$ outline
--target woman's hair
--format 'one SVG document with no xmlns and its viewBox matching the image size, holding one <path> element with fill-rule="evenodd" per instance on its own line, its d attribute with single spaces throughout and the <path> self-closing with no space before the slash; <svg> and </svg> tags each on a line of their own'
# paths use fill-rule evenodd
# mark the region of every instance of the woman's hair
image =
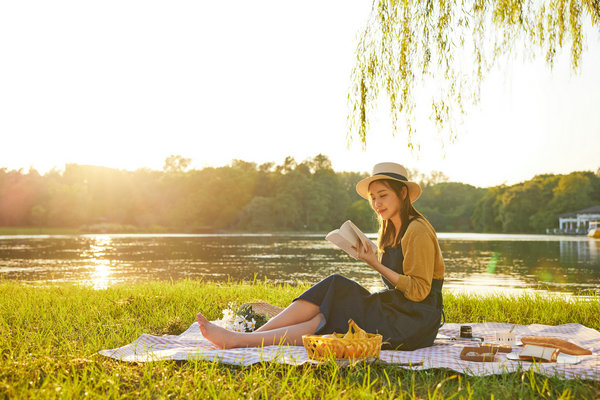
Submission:
<svg viewBox="0 0 600 400">
<path fill-rule="evenodd" d="M 384 179 L 378 181 L 382 182 L 395 192 L 401 204 L 400 210 L 401 224 L 398 237 L 396 234 L 396 230 L 394 226 L 389 220 L 384 220 L 378 213 L 377 218 L 379 222 L 379 228 L 377 245 L 380 253 L 384 253 L 384 248 L 390 245 L 394 247 L 398 246 L 407 229 L 410 217 L 423 218 L 423 215 L 414 208 L 410 200 L 409 188 L 404 184 L 396 180 Z M 407 192 L 406 197 L 402 199 L 402 188 L 405 187 Z"/>
</svg>

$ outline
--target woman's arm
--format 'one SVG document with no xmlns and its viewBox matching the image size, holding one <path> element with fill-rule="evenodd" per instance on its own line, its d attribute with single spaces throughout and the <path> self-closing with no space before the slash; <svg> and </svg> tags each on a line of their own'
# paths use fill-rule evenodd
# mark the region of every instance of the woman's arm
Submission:
<svg viewBox="0 0 600 400">
<path fill-rule="evenodd" d="M 395 286 L 395 288 L 403 292 L 408 299 L 415 301 L 421 301 L 426 298 L 430 291 L 432 282 L 436 251 L 434 240 L 429 233 L 426 227 L 416 223 L 413 223 L 402 239 L 402 249 L 404 257 L 403 266 L 404 274 L 400 274 L 380 263 L 375 253 L 370 248 L 366 249 L 361 246 L 358 252 L 359 258 L 364 261 Z"/>
<path fill-rule="evenodd" d="M 376 254 L 372 250 L 371 246 L 363 247 L 359 240 L 358 258 L 365 262 L 374 269 L 378 272 L 391 283 L 396 286 L 402 275 L 382 264 L 378 259 Z"/>
<path fill-rule="evenodd" d="M 395 285 L 396 289 L 401 290 L 408 299 L 415 301 L 422 301 L 428 296 L 431 289 L 436 255 L 436 243 L 431 235 L 422 227 L 418 228 L 406 233 L 402 240 L 402 246 L 404 258 L 403 265 L 404 274 L 398 280 Z"/>
</svg>

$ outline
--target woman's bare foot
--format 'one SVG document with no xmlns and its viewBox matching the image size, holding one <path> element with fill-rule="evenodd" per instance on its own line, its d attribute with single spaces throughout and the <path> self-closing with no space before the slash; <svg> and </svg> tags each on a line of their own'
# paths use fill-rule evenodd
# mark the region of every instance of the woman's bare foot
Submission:
<svg viewBox="0 0 600 400">
<path fill-rule="evenodd" d="M 196 317 L 198 323 L 203 336 L 210 341 L 222 349 L 226 349 L 230 348 L 239 347 L 238 342 L 238 333 L 229 331 L 212 323 L 199 312 Z"/>
</svg>

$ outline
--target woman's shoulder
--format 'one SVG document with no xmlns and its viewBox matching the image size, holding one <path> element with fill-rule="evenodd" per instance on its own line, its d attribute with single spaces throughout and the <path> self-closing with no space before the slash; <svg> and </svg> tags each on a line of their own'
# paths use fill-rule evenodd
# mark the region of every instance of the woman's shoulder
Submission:
<svg viewBox="0 0 600 400">
<path fill-rule="evenodd" d="M 425 235 L 430 236 L 436 238 L 437 236 L 433 227 L 424 217 L 414 217 L 408 226 L 404 237 L 418 236 Z"/>
</svg>

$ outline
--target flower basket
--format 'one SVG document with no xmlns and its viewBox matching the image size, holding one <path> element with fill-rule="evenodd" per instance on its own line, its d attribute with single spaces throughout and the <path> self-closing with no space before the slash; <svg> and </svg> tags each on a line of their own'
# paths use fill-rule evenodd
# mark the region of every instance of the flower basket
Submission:
<svg viewBox="0 0 600 400">
<path fill-rule="evenodd" d="M 345 334 L 339 334 L 335 333 L 328 335 L 303 335 L 302 338 L 304 346 L 310 359 L 321 361 L 335 359 L 335 360 L 348 359 L 373 358 L 378 358 L 380 353 L 382 342 L 382 335 L 378 334 L 370 334 L 360 330 L 361 334 L 357 335 L 356 330 L 359 329 L 354 322 L 349 320 L 350 328 L 349 333 Z M 356 332 L 351 334 L 352 329 Z"/>
</svg>

